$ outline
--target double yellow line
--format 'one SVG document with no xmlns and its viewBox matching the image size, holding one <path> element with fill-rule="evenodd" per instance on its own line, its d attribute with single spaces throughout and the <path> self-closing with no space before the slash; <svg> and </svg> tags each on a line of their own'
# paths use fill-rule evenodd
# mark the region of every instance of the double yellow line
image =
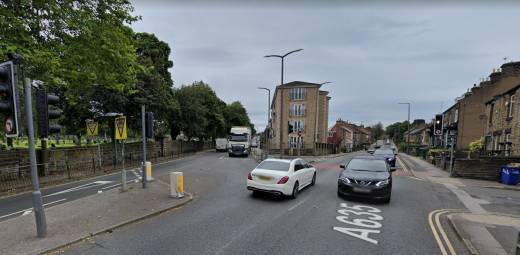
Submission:
<svg viewBox="0 0 520 255">
<path fill-rule="evenodd" d="M 455 209 L 438 209 L 429 213 L 428 220 L 435 239 L 441 251 L 441 255 L 455 255 L 457 254 L 446 233 L 442 226 L 440 219 L 441 215 L 445 214 L 449 214 L 457 212 L 461 212 L 463 210 Z"/>
</svg>

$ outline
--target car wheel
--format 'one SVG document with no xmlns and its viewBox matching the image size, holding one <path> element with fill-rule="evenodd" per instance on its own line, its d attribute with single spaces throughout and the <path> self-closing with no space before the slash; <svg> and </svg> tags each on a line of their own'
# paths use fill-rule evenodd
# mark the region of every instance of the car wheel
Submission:
<svg viewBox="0 0 520 255">
<path fill-rule="evenodd" d="M 299 191 L 299 186 L 298 182 L 296 182 L 293 187 L 293 191 L 291 197 L 293 199 L 297 198 Z"/>
<path fill-rule="evenodd" d="M 311 186 L 314 186 L 316 181 L 316 172 L 314 172 L 311 184 Z"/>
<path fill-rule="evenodd" d="M 340 193 L 339 189 L 337 192 L 337 196 L 341 198 L 342 197 L 344 196 Z"/>
<path fill-rule="evenodd" d="M 232 157 L 232 154 L 230 153 L 227 154 L 229 155 L 227 156 Z"/>
<path fill-rule="evenodd" d="M 257 197 L 259 195 L 259 191 L 253 191 L 252 194 L 253 197 Z"/>
<path fill-rule="evenodd" d="M 390 203 L 391 199 L 391 196 L 386 197 L 388 198 L 383 199 L 383 203 Z"/>
</svg>

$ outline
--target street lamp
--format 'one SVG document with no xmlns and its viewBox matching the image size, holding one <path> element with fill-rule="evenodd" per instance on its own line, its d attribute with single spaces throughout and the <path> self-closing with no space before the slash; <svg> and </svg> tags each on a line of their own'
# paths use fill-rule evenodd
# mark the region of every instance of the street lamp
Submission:
<svg viewBox="0 0 520 255">
<path fill-rule="evenodd" d="M 283 154 L 283 122 L 282 124 L 283 116 L 283 91 L 281 88 L 280 93 L 281 100 L 280 109 L 280 124 L 279 122 L 280 130 L 280 158 L 282 158 Z M 265 58 L 276 57 L 281 59 L 281 82 L 280 86 L 284 84 L 284 59 L 289 55 L 296 52 L 302 51 L 304 49 L 298 49 L 285 53 L 287 54 L 281 55 L 268 55 L 264 56 Z"/>
<path fill-rule="evenodd" d="M 408 121 L 407 142 L 406 149 L 407 153 L 409 153 L 409 149 L 410 135 L 410 107 L 411 103 L 407 102 L 405 103 L 397 103 L 400 104 L 404 104 L 408 105 Z"/>
<path fill-rule="evenodd" d="M 270 101 L 271 103 L 270 94 L 270 89 L 263 87 L 256 87 L 259 89 L 266 90 L 268 93 L 268 102 L 267 107 L 268 105 L 267 118 L 267 124 L 266 126 L 267 134 L 265 134 L 266 140 L 266 152 L 268 158 L 269 152 L 269 147 L 270 129 L 270 115 L 271 117 L 270 108 Z"/>
</svg>

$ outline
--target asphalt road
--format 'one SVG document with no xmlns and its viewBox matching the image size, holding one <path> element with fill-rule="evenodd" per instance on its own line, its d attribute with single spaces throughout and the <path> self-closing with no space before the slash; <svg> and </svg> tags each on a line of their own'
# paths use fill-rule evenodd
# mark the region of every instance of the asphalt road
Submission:
<svg viewBox="0 0 520 255">
<path fill-rule="evenodd" d="M 255 197 L 244 187 L 247 174 L 256 164 L 251 158 L 229 158 L 224 154 L 210 152 L 201 154 L 175 167 L 166 164 L 164 169 L 173 168 L 184 172 L 185 188 L 195 194 L 194 201 L 179 209 L 114 231 L 71 246 L 65 253 L 70 254 L 441 254 L 428 220 L 429 213 L 437 209 L 450 208 L 463 208 L 462 204 L 443 186 L 416 179 L 399 167 L 395 173 L 391 204 L 383 204 L 366 201 L 350 201 L 337 197 L 336 188 L 339 169 L 338 164 L 346 161 L 355 153 L 316 164 L 318 172 L 316 185 L 302 191 L 296 200 L 267 195 Z M 447 238 L 452 240 L 454 249 L 465 255 L 464 249 L 442 219 L 440 225 L 444 227 Z"/>
<path fill-rule="evenodd" d="M 88 196 L 111 189 L 119 188 L 121 183 L 121 174 L 118 172 L 111 174 L 97 177 L 89 179 L 61 185 L 44 189 L 42 189 L 43 202 L 45 208 L 72 201 L 83 197 Z M 0 198 L 0 221 L 2 221 L 28 213 L 32 211 L 32 196 L 30 192 L 22 193 L 22 194 Z M 195 161 L 200 154 L 196 154 L 188 157 L 164 163 L 154 164 L 153 169 L 153 176 L 165 175 L 169 171 L 173 169 L 179 169 L 191 164 L 194 159 Z M 127 182 L 131 182 L 140 181 L 141 173 L 140 168 L 127 171 Z"/>
</svg>

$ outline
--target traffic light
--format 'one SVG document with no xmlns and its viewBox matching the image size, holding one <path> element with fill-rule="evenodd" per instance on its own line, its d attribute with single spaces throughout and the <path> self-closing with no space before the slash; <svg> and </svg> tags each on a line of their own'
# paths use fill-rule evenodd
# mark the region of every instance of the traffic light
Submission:
<svg viewBox="0 0 520 255">
<path fill-rule="evenodd" d="M 0 111 L 4 118 L 4 123 L 5 133 L 7 137 L 17 137 L 19 134 L 19 123 L 18 108 L 19 104 L 18 100 L 17 79 L 14 65 L 12 61 L 8 61 L 0 64 Z"/>
<path fill-rule="evenodd" d="M 38 115 L 38 130 L 41 138 L 47 138 L 50 134 L 55 133 L 59 133 L 61 130 L 61 126 L 50 122 L 53 119 L 58 119 L 61 115 L 62 111 L 54 106 L 59 103 L 60 98 L 57 95 L 47 94 L 45 88 L 38 88 L 37 91 L 37 97 L 36 99 Z"/>
<path fill-rule="evenodd" d="M 154 126 L 153 124 L 154 120 L 153 113 L 151 112 L 146 112 L 145 115 L 145 134 L 147 138 L 153 138 L 154 136 L 154 132 L 153 128 Z"/>
<path fill-rule="evenodd" d="M 443 115 L 439 114 L 438 113 L 435 117 L 434 128 L 434 135 L 441 136 L 443 132 L 442 127 L 442 123 Z"/>
</svg>

